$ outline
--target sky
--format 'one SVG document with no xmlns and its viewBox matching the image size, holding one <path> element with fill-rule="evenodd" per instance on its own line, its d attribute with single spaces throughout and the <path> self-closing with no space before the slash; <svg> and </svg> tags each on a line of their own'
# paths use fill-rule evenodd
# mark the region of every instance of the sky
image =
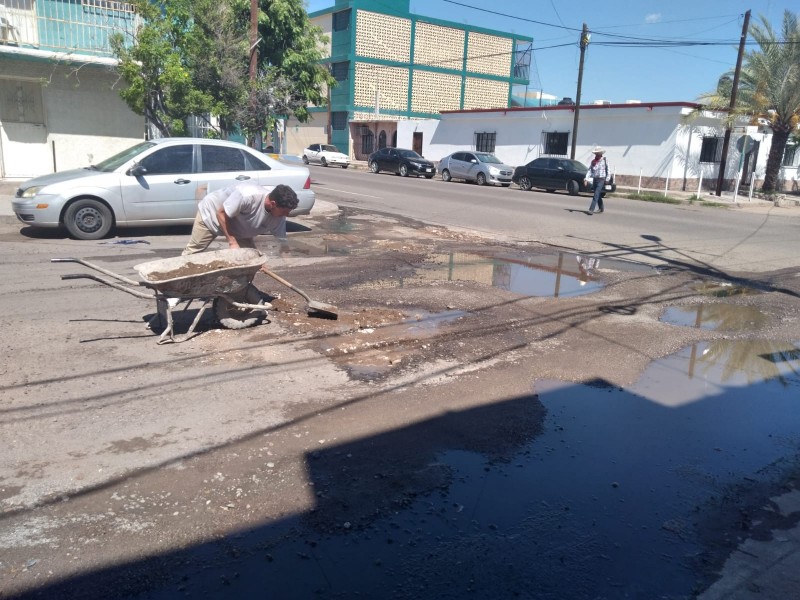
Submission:
<svg viewBox="0 0 800 600">
<path fill-rule="evenodd" d="M 578 39 L 584 22 L 592 35 L 585 53 L 581 104 L 602 100 L 618 103 L 634 100 L 645 102 L 697 101 L 701 93 L 713 91 L 720 76 L 735 67 L 745 12 L 751 10 L 751 24 L 765 17 L 779 34 L 785 9 L 800 13 L 794 0 L 569 0 L 410 0 L 410 10 L 414 14 L 533 37 L 533 53 L 529 88 L 559 97 L 576 97 L 580 57 Z M 307 11 L 312 12 L 333 6 L 335 0 L 307 0 Z M 393 0 L 374 0 L 375 7 L 391 5 Z M 665 41 L 679 46 L 657 47 Z M 747 50 L 755 47 L 749 36 Z"/>
</svg>

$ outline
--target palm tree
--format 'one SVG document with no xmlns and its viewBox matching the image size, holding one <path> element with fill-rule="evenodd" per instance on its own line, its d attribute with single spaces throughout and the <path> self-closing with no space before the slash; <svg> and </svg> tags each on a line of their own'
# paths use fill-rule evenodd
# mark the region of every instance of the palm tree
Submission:
<svg viewBox="0 0 800 600">
<path fill-rule="evenodd" d="M 796 132 L 800 118 L 800 26 L 797 16 L 786 9 L 784 13 L 781 33 L 779 38 L 764 16 L 760 17 L 760 23 L 749 26 L 749 32 L 759 47 L 746 53 L 741 71 L 736 108 L 728 117 L 732 121 L 741 116 L 747 116 L 754 124 L 764 119 L 773 132 L 762 191 L 769 193 L 777 190 L 779 182 L 779 173 L 786 145 L 791 135 Z M 701 95 L 700 100 L 712 109 L 728 110 L 732 88 L 732 72 L 721 76 L 716 91 Z"/>
</svg>

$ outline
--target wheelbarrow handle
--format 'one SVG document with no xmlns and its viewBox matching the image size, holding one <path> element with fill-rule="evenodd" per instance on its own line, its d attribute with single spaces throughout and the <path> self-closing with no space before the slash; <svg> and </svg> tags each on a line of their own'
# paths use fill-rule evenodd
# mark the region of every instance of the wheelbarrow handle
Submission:
<svg viewBox="0 0 800 600">
<path fill-rule="evenodd" d="M 60 276 L 62 280 L 83 279 L 90 279 L 104 284 L 108 286 L 125 292 L 140 298 L 151 299 L 155 296 L 137 290 L 133 290 L 127 287 L 92 274 L 68 274 Z"/>
<path fill-rule="evenodd" d="M 82 259 L 74 258 L 52 258 L 50 262 L 67 262 L 80 264 L 130 285 L 137 286 L 141 284 L 138 282 L 103 268 L 99 266 Z"/>
</svg>

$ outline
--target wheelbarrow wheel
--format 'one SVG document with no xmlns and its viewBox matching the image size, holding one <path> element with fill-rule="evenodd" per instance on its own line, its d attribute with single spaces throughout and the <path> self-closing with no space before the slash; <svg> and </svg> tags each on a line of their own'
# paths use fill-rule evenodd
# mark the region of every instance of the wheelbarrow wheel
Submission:
<svg viewBox="0 0 800 600">
<path fill-rule="evenodd" d="M 266 313 L 262 311 L 243 309 L 237 308 L 229 303 L 225 298 L 217 297 L 214 301 L 214 309 L 217 319 L 223 327 L 234 330 L 247 328 L 258 324 L 264 320 Z M 259 305 L 264 304 L 264 299 L 259 291 L 251 285 L 246 288 L 247 289 L 241 302 L 249 304 L 254 304 Z"/>
</svg>

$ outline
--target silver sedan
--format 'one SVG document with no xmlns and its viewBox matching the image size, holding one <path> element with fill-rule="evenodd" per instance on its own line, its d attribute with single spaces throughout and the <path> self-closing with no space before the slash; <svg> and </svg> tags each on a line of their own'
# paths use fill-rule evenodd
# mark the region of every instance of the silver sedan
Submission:
<svg viewBox="0 0 800 600">
<path fill-rule="evenodd" d="M 465 181 L 475 181 L 478 185 L 493 184 L 499 184 L 505 187 L 510 187 L 514 168 L 503 163 L 493 154 L 487 152 L 467 151 L 459 151 L 444 157 L 439 163 L 439 170 L 444 181 L 450 181 L 454 179 L 461 179 Z"/>
<path fill-rule="evenodd" d="M 195 218 L 198 200 L 206 193 L 243 182 L 272 186 L 283 183 L 294 189 L 298 196 L 299 205 L 290 215 L 308 214 L 315 203 L 308 167 L 287 165 L 236 142 L 196 138 L 163 138 L 140 143 L 96 165 L 37 177 L 25 182 L 17 189 L 12 208 L 18 219 L 27 226 L 53 228 L 64 226 L 73 238 L 88 240 L 100 239 L 110 234 L 115 227 L 162 225 L 191 225 Z"/>
</svg>

